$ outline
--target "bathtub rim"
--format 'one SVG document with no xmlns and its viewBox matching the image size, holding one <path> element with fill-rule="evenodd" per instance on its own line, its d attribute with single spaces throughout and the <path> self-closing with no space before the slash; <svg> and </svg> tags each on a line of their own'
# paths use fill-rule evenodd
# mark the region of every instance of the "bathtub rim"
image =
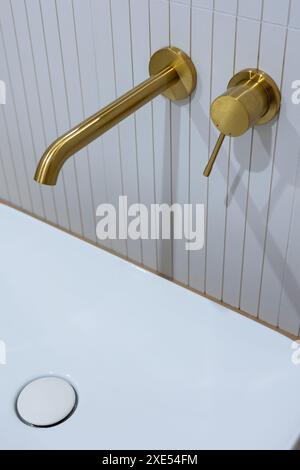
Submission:
<svg viewBox="0 0 300 470">
<path fill-rule="evenodd" d="M 103 244 L 94 242 L 85 238 L 84 236 L 76 234 L 69 230 L 55 223 L 48 220 L 12 203 L 0 198 L 0 204 L 1 204 L 24 214 L 48 225 L 82 241 L 96 248 L 106 252 L 148 272 L 158 276 L 159 277 L 169 281 L 176 285 L 185 289 L 201 297 L 211 301 L 240 315 L 243 317 L 253 321 L 291 340 L 296 341 L 300 340 L 299 336 L 297 336 L 277 326 L 272 325 L 265 321 L 225 302 L 180 282 L 147 266 L 117 252 L 103 245 Z"/>
</svg>

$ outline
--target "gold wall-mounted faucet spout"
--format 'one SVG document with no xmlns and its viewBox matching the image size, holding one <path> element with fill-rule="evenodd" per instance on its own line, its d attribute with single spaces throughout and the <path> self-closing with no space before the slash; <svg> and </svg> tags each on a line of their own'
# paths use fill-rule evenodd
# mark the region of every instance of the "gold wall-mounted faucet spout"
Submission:
<svg viewBox="0 0 300 470">
<path fill-rule="evenodd" d="M 149 66 L 150 78 L 133 89 L 62 136 L 49 146 L 39 162 L 34 178 L 39 184 L 55 185 L 60 171 L 63 165 L 68 158 L 114 126 L 151 100 L 161 94 L 174 101 L 187 98 L 195 89 L 197 78 L 196 70 L 190 58 L 180 49 L 173 47 L 169 47 L 157 51 L 151 58 Z"/>
<path fill-rule="evenodd" d="M 281 95 L 277 85 L 271 77 L 261 70 L 253 69 L 246 69 L 236 74 L 230 81 L 226 92 L 215 100 L 212 104 L 210 112 L 212 121 L 220 132 L 218 140 L 204 171 L 203 175 L 208 177 L 212 170 L 214 163 L 226 136 L 230 136 L 235 137 L 240 136 L 256 125 L 264 125 L 271 121 L 279 112 L 281 100 Z"/>
</svg>

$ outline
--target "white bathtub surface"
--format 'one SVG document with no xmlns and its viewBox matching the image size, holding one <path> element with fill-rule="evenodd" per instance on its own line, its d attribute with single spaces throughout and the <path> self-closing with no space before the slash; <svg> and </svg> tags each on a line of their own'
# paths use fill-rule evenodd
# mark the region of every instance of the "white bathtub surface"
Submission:
<svg viewBox="0 0 300 470">
<path fill-rule="evenodd" d="M 0 340 L 6 344 L 6 365 L 0 365 L 0 449 L 287 449 L 295 447 L 300 437 L 300 367 L 292 363 L 292 341 L 283 336 L 218 305 L 30 217 L 0 204 Z M 78 408 L 68 421 L 56 427 L 45 429 L 29 427 L 17 418 L 14 407 L 18 391 L 32 379 L 50 374 L 67 378 L 78 392 Z"/>
</svg>

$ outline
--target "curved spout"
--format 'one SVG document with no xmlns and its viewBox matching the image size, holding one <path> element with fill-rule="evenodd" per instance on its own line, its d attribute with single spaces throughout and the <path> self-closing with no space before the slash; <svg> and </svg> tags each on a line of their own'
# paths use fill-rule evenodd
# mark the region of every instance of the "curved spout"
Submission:
<svg viewBox="0 0 300 470">
<path fill-rule="evenodd" d="M 80 148 L 77 149 L 76 140 L 74 142 L 73 137 L 76 139 L 76 132 L 80 131 L 81 125 L 78 126 L 78 127 L 60 137 L 49 146 L 44 153 L 37 167 L 34 178 L 38 183 L 48 185 L 56 185 L 59 173 L 66 160 Z"/>
<path fill-rule="evenodd" d="M 156 52 L 152 57 L 150 63 L 150 71 L 151 77 L 106 107 L 87 119 L 52 143 L 44 153 L 38 165 L 34 178 L 39 184 L 55 185 L 60 171 L 63 165 L 68 158 L 114 126 L 158 95 L 162 93 L 171 99 L 175 100 L 185 98 L 191 94 L 196 85 L 196 71 L 189 57 L 179 49 L 171 47 Z"/>
<path fill-rule="evenodd" d="M 60 171 L 63 165 L 68 158 L 114 126 L 122 120 L 159 94 L 179 79 L 177 72 L 173 67 L 169 67 L 158 75 L 146 81 L 92 116 L 67 133 L 62 136 L 49 146 L 43 155 L 37 168 L 34 179 L 40 183 L 48 185 L 55 185 Z"/>
</svg>

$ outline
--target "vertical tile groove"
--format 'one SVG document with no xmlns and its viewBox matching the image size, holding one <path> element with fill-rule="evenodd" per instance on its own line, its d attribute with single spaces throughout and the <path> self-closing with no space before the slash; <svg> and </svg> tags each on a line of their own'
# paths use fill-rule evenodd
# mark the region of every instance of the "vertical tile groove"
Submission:
<svg viewBox="0 0 300 470">
<path fill-rule="evenodd" d="M 62 44 L 59 18 L 57 6 L 57 0 L 55 0 L 56 21 L 57 21 L 59 39 L 60 51 L 61 58 L 62 62 L 62 66 L 64 82 L 65 97 L 66 99 L 68 118 L 69 126 L 71 129 L 71 115 L 70 111 L 69 100 L 67 90 L 67 86 L 65 69 L 64 64 Z M 75 177 L 75 182 L 77 194 L 77 196 L 79 203 L 79 207 L 78 209 L 80 217 L 81 235 L 85 234 L 84 233 L 82 215 L 82 210 L 79 192 L 79 186 L 77 173 L 75 163 L 73 159 L 71 163 L 74 169 Z"/>
<path fill-rule="evenodd" d="M 97 49 L 95 41 L 95 38 L 94 25 L 92 21 L 92 15 L 91 0 L 89 0 L 89 6 L 91 21 L 91 26 L 93 33 L 93 53 L 95 66 L 95 70 L 97 87 L 97 92 L 98 102 L 101 103 L 102 101 L 100 79 L 97 66 Z M 108 201 L 108 194 L 107 179 L 108 181 L 107 175 L 107 171 L 105 163 L 105 159 L 103 159 L 103 168 L 105 175 L 104 174 L 105 194 L 105 200 Z M 102 153 L 104 156 L 104 146 L 103 139 L 101 139 L 101 143 Z"/>
<path fill-rule="evenodd" d="M 172 173 L 173 175 L 173 166 L 172 145 L 172 111 L 171 102 L 169 108 L 170 130 L 170 143 L 169 141 L 170 147 L 170 185 L 171 205 L 172 205 L 174 201 L 173 182 Z M 173 243 L 174 233 L 173 218 L 172 216 L 171 231 L 171 236 L 172 240 L 171 247 L 171 254 L 172 258 L 171 262 L 172 270 L 172 277 L 174 277 L 174 241 Z M 169 46 L 171 46 L 171 5 L 170 0 L 168 0 L 169 4 L 168 3 L 169 23 Z"/>
<path fill-rule="evenodd" d="M 232 143 L 232 139 L 230 136 L 229 148 L 228 163 L 227 172 L 226 193 L 225 202 L 226 200 L 225 219 L 224 239 L 223 258 L 221 292 L 221 298 L 223 301 L 224 291 L 224 277 L 225 271 L 226 249 L 227 231 L 228 209 L 228 201 L 229 183 L 230 171 Z M 236 56 L 237 42 L 238 20 L 238 1 L 237 3 L 236 11 L 235 26 L 235 37 L 234 41 L 233 62 L 233 75 L 236 71 Z"/>
<path fill-rule="evenodd" d="M 141 200 L 140 189 L 139 166 L 138 154 L 137 131 L 136 113 L 135 112 L 133 117 L 134 121 L 134 133 L 135 145 L 136 165 L 137 171 L 136 175 L 137 179 L 137 188 L 138 198 L 138 202 L 139 204 Z M 130 50 L 131 64 L 132 84 L 132 88 L 134 85 L 134 75 L 133 52 L 133 38 L 132 34 L 131 11 L 131 2 L 132 1 L 128 0 L 129 19 L 130 41 Z M 143 265 L 144 263 L 143 244 L 141 240 L 140 239 L 141 261 Z"/>
<path fill-rule="evenodd" d="M 83 120 L 87 118 L 85 107 L 83 94 L 82 79 L 82 75 L 79 56 L 78 42 L 77 33 L 76 22 L 74 8 L 74 4 L 73 0 L 72 1 L 72 16 L 74 28 L 75 42 L 77 62 L 77 66 L 79 75 L 80 97 L 83 117 Z M 92 202 L 93 208 L 93 213 L 95 228 L 96 226 L 96 222 L 95 203 L 94 194 L 91 175 L 90 156 L 89 147 L 87 146 L 86 150 L 87 154 L 86 156 L 87 158 L 88 174 L 91 191 Z"/>
<path fill-rule="evenodd" d="M 17 176 L 15 163 L 13 157 L 13 153 L 12 149 L 11 140 L 8 130 L 8 125 L 6 116 L 4 112 L 2 111 L 3 118 L 6 130 L 8 143 L 10 151 L 11 160 L 13 169 L 14 177 L 15 179 L 18 196 L 18 198 L 20 202 L 20 207 L 23 207 L 22 199 L 20 190 L 19 185 L 18 178 Z M 29 190 L 29 194 L 31 205 L 32 210 L 33 212 L 32 200 L 31 195 Z"/>
<path fill-rule="evenodd" d="M 43 40 L 45 51 L 47 66 L 47 71 L 49 78 L 50 91 L 51 95 L 51 100 L 53 113 L 56 132 L 57 138 L 59 135 L 58 122 L 55 108 L 54 97 L 54 92 L 53 88 L 52 77 L 50 69 L 48 49 L 46 38 L 44 20 L 41 4 L 41 0 L 39 0 L 39 11 L 40 15 L 43 34 Z M 68 229 L 72 228 L 71 227 L 69 207 L 66 189 L 64 170 L 62 168 L 62 176 L 63 192 L 66 205 L 67 219 L 66 224 Z"/>
<path fill-rule="evenodd" d="M 8 180 L 4 166 L 3 162 L 3 158 L 1 150 L 1 147 L 0 150 L 0 172 L 2 173 L 4 181 L 5 186 L 4 191 L 5 189 L 6 197 L 9 199 L 7 200 L 11 200 L 11 196 L 10 194 Z"/>
<path fill-rule="evenodd" d="M 279 123 L 279 119 L 277 119 L 276 125 L 274 146 L 273 150 L 272 159 L 272 166 L 270 182 L 268 202 L 267 205 L 267 212 L 266 225 L 264 237 L 264 244 L 262 265 L 261 269 L 260 278 L 260 285 L 258 301 L 258 308 L 257 315 L 259 319 L 260 317 L 261 295 L 263 276 L 265 261 L 265 256 L 268 228 L 270 212 L 271 196 L 272 192 L 273 178 L 274 173 L 275 157 L 277 148 L 278 134 Z M 281 72 L 280 91 L 282 91 L 283 82 L 284 76 L 285 58 L 287 46 L 288 32 L 288 28 L 286 28 L 285 35 L 285 42 L 284 47 L 283 62 Z M 290 16 L 291 3 L 289 1 L 289 14 Z"/>
<path fill-rule="evenodd" d="M 154 202 L 156 205 L 156 197 L 157 193 L 156 186 L 155 174 L 156 176 L 155 157 L 154 135 L 154 123 L 153 106 L 153 102 L 152 100 L 150 104 L 151 108 L 151 114 L 152 136 L 152 144 L 153 166 L 153 171 L 154 179 L 153 177 L 154 195 Z M 152 53 L 151 40 L 151 23 L 150 4 L 150 0 L 148 0 L 148 18 L 149 30 L 148 35 L 149 33 L 149 45 L 150 57 Z M 157 268 L 159 266 L 158 257 L 158 243 L 156 239 L 155 243 L 156 253 L 156 264 Z M 157 229 L 157 227 L 155 227 L 155 232 Z"/>
<path fill-rule="evenodd" d="M 29 22 L 27 6 L 26 1 L 24 0 L 24 5 L 26 18 L 26 22 L 28 33 L 32 58 L 34 71 L 35 83 L 37 92 L 39 109 L 41 120 L 43 136 L 44 145 L 45 149 L 47 144 L 46 141 L 46 135 L 44 118 L 43 116 L 41 102 L 41 98 L 38 79 L 37 72 L 36 63 L 33 50 L 32 37 L 30 29 Z M 53 203 L 55 215 L 55 219 L 54 221 L 57 225 L 58 223 L 58 215 L 57 211 L 56 202 L 54 196 L 53 188 L 51 188 L 51 196 Z M 37 162 L 39 157 L 37 154 Z"/>
<path fill-rule="evenodd" d="M 111 1 L 113 0 L 110 0 L 109 4 L 110 8 L 110 21 L 111 33 L 112 43 L 113 57 L 114 79 L 115 94 L 115 98 L 117 98 L 117 85 L 116 76 L 115 55 L 115 47 L 113 29 L 112 14 L 112 10 Z M 120 131 L 119 124 L 117 127 L 118 137 L 119 159 L 120 166 L 121 178 L 122 196 L 125 193 L 124 188 L 123 165 L 122 164 L 122 153 L 121 144 Z M 125 241 L 126 250 L 126 254 L 128 257 L 128 243 L 126 239 Z M 126 217 L 128 215 L 123 214 L 123 217 Z"/>
<path fill-rule="evenodd" d="M 35 142 L 34 140 L 32 124 L 30 116 L 29 106 L 25 83 L 24 73 L 22 64 L 18 38 L 17 33 L 16 25 L 11 0 L 10 1 L 10 8 L 12 17 L 14 34 L 16 42 L 19 65 L 21 73 L 22 84 L 24 93 L 24 97 L 29 126 L 30 132 L 30 137 L 32 145 L 34 157 L 37 164 L 38 159 Z M 45 204 L 44 199 L 41 188 L 39 188 L 40 198 L 41 196 L 42 210 L 43 215 L 46 219 Z M 29 188 L 29 194 L 31 193 L 30 188 L 28 170 L 26 166 L 26 172 L 27 184 Z M 22 142 L 21 142 L 23 154 L 26 155 L 24 150 Z M 24 161 L 26 162 L 25 155 L 24 157 Z"/>
<path fill-rule="evenodd" d="M 298 177 L 300 173 L 300 157 L 298 157 L 298 161 L 297 168 L 295 176 L 294 185 L 294 191 L 292 207 L 290 220 L 289 223 L 288 236 L 286 248 L 285 253 L 285 264 L 282 277 L 281 284 L 280 300 L 279 300 L 277 316 L 277 321 L 276 326 L 280 327 L 279 326 L 280 318 L 280 312 L 281 308 L 283 291 L 284 282 L 285 276 L 286 278 L 287 259 L 290 246 L 291 233 L 292 227 L 292 223 L 295 215 L 296 193 Z M 298 337 L 300 333 L 300 328 L 299 326 Z"/>
<path fill-rule="evenodd" d="M 207 293 L 207 275 L 208 255 L 207 251 L 208 241 L 208 224 L 209 202 L 209 179 L 208 177 L 207 186 L 206 204 L 205 227 L 205 257 L 204 280 L 204 293 Z M 212 101 L 212 86 L 213 68 L 214 46 L 214 38 L 215 16 L 215 0 L 213 0 L 212 22 L 211 41 L 211 58 L 210 81 L 210 104 Z M 209 124 L 208 149 L 208 160 L 210 157 L 210 152 L 212 133 L 212 124 L 210 119 Z"/>
<path fill-rule="evenodd" d="M 22 144 L 20 128 L 17 110 L 14 93 L 12 93 L 11 98 L 17 125 L 18 138 L 19 138 L 22 151 L 22 160 L 25 176 L 26 183 L 30 200 L 31 210 L 33 211 L 32 197 L 29 186 L 28 177 L 27 167 L 25 161 L 25 156 Z M 16 170 L 15 162 L 13 157 L 13 153 L 12 149 L 11 142 L 8 130 L 8 126 L 4 110 L 2 110 L 3 116 L 5 123 L 8 141 L 9 147 L 10 147 L 11 159 L 13 170 L 18 196 L 20 202 L 20 206 L 23 207 L 23 205 L 19 183 Z M 12 83 L 11 75 L 8 58 L 5 39 L 3 34 L 2 25 L 0 28 L 0 32 L 2 39 L 4 53 L 4 57 L 7 69 L 8 74 L 9 82 Z"/>
<path fill-rule="evenodd" d="M 249 169 L 248 179 L 247 186 L 246 209 L 244 230 L 243 245 L 242 259 L 241 268 L 240 286 L 239 299 L 239 303 L 238 305 L 240 309 L 241 307 L 242 296 L 243 282 L 244 273 L 245 251 L 246 238 L 247 226 L 248 215 L 249 203 L 249 194 L 251 174 L 252 162 L 253 155 L 254 135 L 254 129 L 252 129 L 250 154 Z M 261 11 L 259 37 L 258 44 L 257 65 L 256 63 L 257 69 L 259 65 L 260 53 L 261 44 L 262 30 L 262 24 L 264 5 L 264 0 L 262 0 Z"/>
</svg>

